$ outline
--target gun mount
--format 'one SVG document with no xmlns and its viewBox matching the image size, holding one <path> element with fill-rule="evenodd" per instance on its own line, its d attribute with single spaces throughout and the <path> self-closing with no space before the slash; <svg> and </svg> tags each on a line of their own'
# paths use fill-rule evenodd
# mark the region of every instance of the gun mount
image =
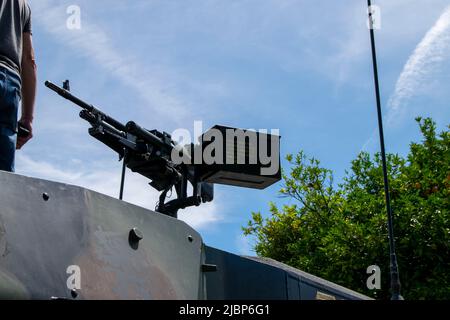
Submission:
<svg viewBox="0 0 450 320">
<path fill-rule="evenodd" d="M 198 151 L 203 152 L 205 146 L 212 142 L 204 137 L 209 136 L 207 131 L 201 138 L 200 145 L 182 146 L 173 141 L 170 134 L 156 130 L 148 130 L 131 121 L 125 124 L 121 123 L 92 105 L 85 102 L 72 94 L 68 79 L 62 88 L 48 81 L 44 82 L 46 86 L 64 98 L 81 107 L 80 117 L 90 123 L 89 134 L 116 152 L 123 161 L 122 175 L 120 191 L 120 199 L 122 200 L 126 168 L 144 176 L 151 180 L 149 185 L 161 193 L 156 211 L 176 218 L 178 210 L 212 201 L 214 197 L 214 183 L 262 189 L 280 180 L 281 172 L 279 165 L 279 148 L 268 148 L 275 156 L 277 169 L 269 174 L 261 175 L 264 165 L 255 160 L 252 164 L 249 157 L 256 154 L 261 142 L 275 141 L 279 141 L 279 137 L 267 134 L 255 134 L 256 141 L 245 140 L 247 133 L 243 130 L 217 126 L 210 130 L 220 134 L 227 130 L 238 130 L 244 134 L 244 140 L 240 142 L 233 136 L 230 147 L 230 142 L 222 142 L 221 148 L 227 152 L 214 163 L 202 161 L 198 163 L 193 163 L 194 153 Z M 167 193 L 174 188 L 176 192 L 177 198 L 166 203 Z M 185 161 L 173 161 L 173 154 L 182 153 Z M 192 195 L 188 196 L 188 183 L 192 185 Z M 238 159 L 249 160 L 247 164 Z M 203 145 L 203 140 L 209 141 Z"/>
</svg>

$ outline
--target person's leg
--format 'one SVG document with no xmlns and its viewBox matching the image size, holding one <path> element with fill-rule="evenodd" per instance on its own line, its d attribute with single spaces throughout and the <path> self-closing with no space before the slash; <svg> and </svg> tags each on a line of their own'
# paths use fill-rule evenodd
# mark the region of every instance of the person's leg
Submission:
<svg viewBox="0 0 450 320">
<path fill-rule="evenodd" d="M 12 130 L 8 128 L 0 126 L 0 170 L 5 171 L 14 172 L 15 168 L 15 160 L 16 138 L 16 133 Z"/>
<path fill-rule="evenodd" d="M 14 168 L 16 144 L 17 114 L 20 101 L 20 77 L 19 77 L 10 71 L 0 67 L 0 170 L 14 172 Z"/>
</svg>

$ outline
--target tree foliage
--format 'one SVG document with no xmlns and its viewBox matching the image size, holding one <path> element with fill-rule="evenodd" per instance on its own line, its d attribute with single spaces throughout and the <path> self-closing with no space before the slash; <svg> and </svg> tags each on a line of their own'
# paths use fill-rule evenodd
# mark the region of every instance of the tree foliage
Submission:
<svg viewBox="0 0 450 320">
<path fill-rule="evenodd" d="M 279 208 L 274 203 L 270 203 L 270 215 L 265 219 L 259 212 L 253 213 L 247 227 L 243 228 L 245 234 L 256 236 L 255 250 L 258 255 L 272 258 L 376 298 L 386 299 L 390 298 L 389 250 L 382 167 L 380 153 L 372 156 L 365 152 L 360 153 L 353 162 L 342 183 L 335 185 L 332 171 L 322 167 L 317 159 L 310 159 L 301 151 L 296 156 L 288 155 L 287 159 L 291 165 L 290 173 L 283 173 L 284 184 L 280 192 L 281 196 L 288 198 L 290 203 Z M 422 143 L 412 143 L 407 158 L 391 154 L 387 155 L 388 172 L 393 213 L 395 237 L 403 296 L 408 299 L 450 299 L 450 134 L 448 130 L 437 135 L 435 123 L 430 119 L 417 118 L 423 137 Z M 366 288 L 367 267 L 374 264 L 381 267 L 382 290 L 370 291 Z"/>
</svg>

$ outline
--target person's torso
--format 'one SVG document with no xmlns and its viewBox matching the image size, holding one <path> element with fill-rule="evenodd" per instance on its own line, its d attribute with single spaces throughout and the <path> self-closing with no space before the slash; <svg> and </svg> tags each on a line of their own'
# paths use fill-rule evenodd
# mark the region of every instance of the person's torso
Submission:
<svg viewBox="0 0 450 320">
<path fill-rule="evenodd" d="M 4 67 L 19 74 L 20 73 L 22 54 L 22 36 L 24 32 L 31 32 L 31 12 L 26 0 L 0 0 L 0 67 Z"/>
</svg>

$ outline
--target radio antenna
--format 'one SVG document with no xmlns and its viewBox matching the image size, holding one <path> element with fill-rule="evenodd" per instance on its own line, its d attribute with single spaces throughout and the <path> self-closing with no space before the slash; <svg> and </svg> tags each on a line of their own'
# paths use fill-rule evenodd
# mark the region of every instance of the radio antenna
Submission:
<svg viewBox="0 0 450 320">
<path fill-rule="evenodd" d="M 373 8 L 370 0 L 368 0 L 368 13 L 372 55 L 374 76 L 375 89 L 377 109 L 380 141 L 382 162 L 384 183 L 385 198 L 388 220 L 388 233 L 389 239 L 390 261 L 391 292 L 391 300 L 404 300 L 400 293 L 401 286 L 399 276 L 399 271 L 395 249 L 395 245 L 393 225 L 392 211 L 390 203 L 389 184 L 387 170 L 385 148 L 383 128 L 381 106 L 380 91 L 379 86 L 377 62 L 375 42 Z"/>
</svg>

